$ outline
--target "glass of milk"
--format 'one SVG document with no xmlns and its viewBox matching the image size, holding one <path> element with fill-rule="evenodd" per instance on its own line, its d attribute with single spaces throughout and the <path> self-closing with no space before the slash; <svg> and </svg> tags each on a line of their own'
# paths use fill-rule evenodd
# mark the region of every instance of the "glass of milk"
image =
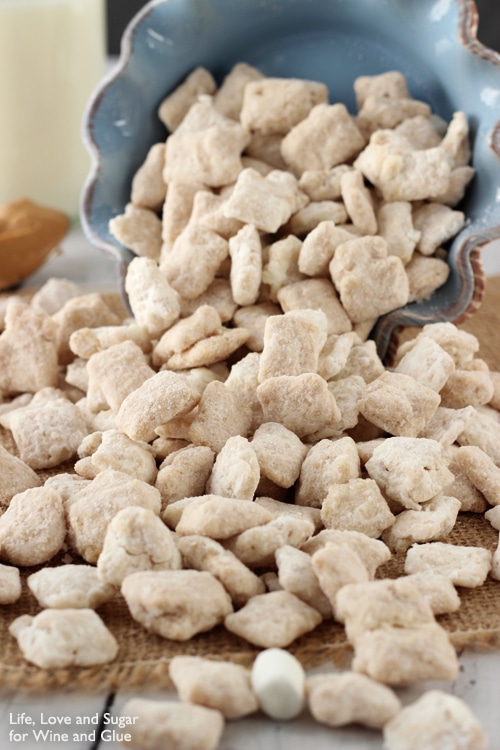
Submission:
<svg viewBox="0 0 500 750">
<path fill-rule="evenodd" d="M 50 207 L 58 208 L 76 219 L 78 215 L 80 193 L 90 166 L 90 160 L 83 143 L 81 131 L 84 112 L 92 91 L 104 72 L 105 60 L 105 15 L 104 0 L 0 0 L 0 205 L 21 198 L 27 198 Z"/>
</svg>

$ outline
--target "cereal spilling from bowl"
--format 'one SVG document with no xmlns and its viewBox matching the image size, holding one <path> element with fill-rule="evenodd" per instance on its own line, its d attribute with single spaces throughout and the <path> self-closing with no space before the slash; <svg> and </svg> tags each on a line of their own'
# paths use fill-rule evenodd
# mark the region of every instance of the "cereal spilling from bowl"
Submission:
<svg viewBox="0 0 500 750">
<path fill-rule="evenodd" d="M 394 366 L 386 369 L 368 335 L 377 317 L 411 300 L 424 298 L 445 281 L 449 270 L 442 245 L 464 226 L 465 216 L 455 209 L 472 175 L 466 118 L 458 112 L 448 127 L 409 95 L 403 75 L 392 72 L 354 82 L 360 111 L 355 118 L 340 104 L 329 105 L 326 87 L 314 82 L 265 78 L 247 65 L 238 64 L 216 92 L 211 74 L 199 68 L 161 104 L 160 115 L 171 132 L 165 144 L 155 144 L 134 178 L 130 205 L 110 223 L 111 232 L 137 255 L 129 266 L 125 283 L 133 318 L 120 317 L 100 294 L 83 294 L 66 280 L 52 280 L 28 302 L 9 298 L 0 343 L 0 424 L 12 433 L 20 457 L 0 450 L 2 516 L 0 520 L 1 597 L 6 604 L 20 598 L 19 568 L 43 565 L 66 549 L 79 561 L 29 574 L 28 586 L 44 611 L 18 618 L 10 626 L 26 659 L 42 668 L 97 664 L 116 659 L 118 643 L 93 610 L 116 595 L 124 598 L 131 616 L 148 631 L 181 644 L 219 625 L 260 649 L 284 649 L 328 619 L 343 624 L 354 653 L 352 672 L 318 678 L 303 684 L 313 716 L 331 726 L 360 721 L 387 731 L 387 747 L 398 748 L 398 736 L 427 706 L 403 710 L 390 688 L 429 679 L 453 680 L 458 672 L 457 655 L 437 616 L 460 608 L 456 587 L 481 587 L 488 575 L 500 580 L 500 552 L 446 542 L 460 512 L 485 513 L 497 529 L 500 500 L 500 376 L 477 357 L 478 339 L 449 323 L 432 323 L 398 349 Z M 215 663 L 173 664 L 171 674 L 183 700 L 204 705 L 205 711 L 178 713 L 146 727 L 162 728 L 161 745 L 192 728 L 194 747 L 216 748 L 225 719 L 258 710 L 247 671 L 220 663 L 221 700 L 207 705 L 205 680 L 215 679 Z M 435 733 L 424 747 L 441 748 L 443 733 L 470 733 L 470 750 L 486 746 L 476 722 L 443 696 L 436 704 Z M 395 554 L 406 556 L 405 577 L 376 579 L 377 569 Z M 57 473 L 42 483 L 38 473 L 78 457 L 72 473 Z M 342 716 L 329 705 L 338 693 L 353 695 Z M 153 719 L 159 707 L 141 702 L 129 710 Z M 235 700 L 229 717 L 227 695 Z"/>
</svg>

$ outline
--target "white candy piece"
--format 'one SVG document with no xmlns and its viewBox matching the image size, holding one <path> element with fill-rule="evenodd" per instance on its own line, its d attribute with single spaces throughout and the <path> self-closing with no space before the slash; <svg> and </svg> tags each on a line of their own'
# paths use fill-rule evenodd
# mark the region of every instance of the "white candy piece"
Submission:
<svg viewBox="0 0 500 750">
<path fill-rule="evenodd" d="M 276 720 L 288 720 L 294 718 L 300 714 L 303 708 L 305 697 L 305 673 L 299 661 L 288 651 L 278 648 L 269 648 L 259 653 L 254 662 L 251 673 L 251 685 L 258 699 L 261 710 L 269 717 Z"/>
</svg>

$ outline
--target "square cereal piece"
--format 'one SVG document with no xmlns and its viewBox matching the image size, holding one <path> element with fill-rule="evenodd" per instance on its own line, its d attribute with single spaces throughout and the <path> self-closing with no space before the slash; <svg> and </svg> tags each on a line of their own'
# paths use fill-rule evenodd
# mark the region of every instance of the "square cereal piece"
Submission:
<svg viewBox="0 0 500 750">
<path fill-rule="evenodd" d="M 366 383 L 370 383 L 385 373 L 385 368 L 377 352 L 376 346 L 374 340 L 369 340 L 359 343 L 355 340 L 353 344 L 349 349 L 348 355 L 345 364 L 339 372 L 331 378 L 337 380 L 345 378 L 354 375 L 361 376 Z"/>
<path fill-rule="evenodd" d="M 437 195 L 432 195 L 431 198 L 433 201 L 442 203 L 451 207 L 456 207 L 463 200 L 467 186 L 475 176 L 476 172 L 474 168 L 470 166 L 462 166 L 456 168 L 451 171 L 448 187 L 446 191 Z"/>
<path fill-rule="evenodd" d="M 487 364 L 482 359 L 475 359 L 464 364 L 452 372 L 441 390 L 441 401 L 444 406 L 456 409 L 464 408 L 468 406 L 479 407 L 489 403 L 492 397 L 494 390 Z"/>
<path fill-rule="evenodd" d="M 265 421 L 279 422 L 292 431 L 300 437 L 310 434 L 340 419 L 340 412 L 323 378 L 315 373 L 305 373 L 300 375 L 286 375 L 266 378 L 257 388 L 257 395 L 263 409 Z"/>
<path fill-rule="evenodd" d="M 202 294 L 192 299 L 188 299 L 182 296 L 179 300 L 180 304 L 181 317 L 186 317 L 196 311 L 199 306 L 206 304 L 215 308 L 219 314 L 223 323 L 231 320 L 237 308 L 237 304 L 233 300 L 229 279 L 216 277 Z"/>
<path fill-rule="evenodd" d="M 439 406 L 433 416 L 426 425 L 424 429 L 419 433 L 419 437 L 429 438 L 438 441 L 445 447 L 451 446 L 463 431 L 469 419 L 474 413 L 473 407 L 469 406 L 462 409 L 451 409 Z"/>
<path fill-rule="evenodd" d="M 408 375 L 392 372 L 386 372 L 378 378 L 367 385 L 362 397 L 358 403 L 359 410 L 367 420 L 394 436 L 403 437 L 415 437 L 420 434 L 439 406 L 440 400 L 439 394 Z"/>
<path fill-rule="evenodd" d="M 134 323 L 115 326 L 105 326 L 94 328 L 80 328 L 71 335 L 69 343 L 71 351 L 82 359 L 77 361 L 76 368 L 73 368 L 74 362 L 67 365 L 67 372 L 74 373 L 79 366 L 77 362 L 89 358 L 93 354 L 125 341 L 133 341 L 148 355 L 152 346 L 149 334 L 145 328 Z M 79 389 L 85 392 L 88 388 L 84 387 Z M 67 376 L 65 383 L 69 383 Z"/>
<path fill-rule="evenodd" d="M 404 343 L 399 347 L 396 355 L 398 361 L 404 354 L 415 346 L 418 340 L 425 336 L 429 336 L 435 340 L 454 360 L 457 367 L 461 367 L 467 362 L 471 361 L 479 349 L 479 341 L 474 335 L 458 328 L 457 326 L 450 322 L 426 324 L 415 338 Z"/>
<path fill-rule="evenodd" d="M 430 202 L 423 205 L 415 209 L 413 213 L 413 222 L 415 229 L 421 233 L 417 246 L 418 251 L 425 256 L 431 255 L 444 243 L 456 235 L 464 225 L 465 219 L 464 213 L 459 211 L 453 210 L 447 206 L 437 203 Z"/>
<path fill-rule="evenodd" d="M 337 424 L 332 426 L 343 432 L 352 429 L 357 426 L 359 419 L 359 410 L 358 403 L 364 392 L 366 383 L 360 376 L 352 375 L 352 376 L 329 382 L 328 387 L 330 391 L 333 395 L 341 413 L 341 418 Z"/>
<path fill-rule="evenodd" d="M 207 385 L 201 397 L 196 415 L 191 424 L 189 431 L 189 438 L 195 445 L 207 445 L 216 453 L 220 452 L 228 438 L 235 435 L 247 436 L 252 422 L 252 414 L 250 408 L 245 404 L 240 402 L 235 393 L 223 383 L 214 381 Z"/>
<path fill-rule="evenodd" d="M 175 241 L 188 224 L 193 211 L 195 198 L 201 191 L 206 192 L 205 186 L 199 182 L 182 182 L 178 180 L 171 180 L 168 185 L 168 188 L 163 206 L 162 217 L 162 247 L 160 257 L 160 265 L 168 254 L 171 252 Z"/>
<path fill-rule="evenodd" d="M 371 479 L 355 478 L 345 484 L 332 484 L 322 502 L 321 511 L 321 517 L 325 528 L 332 528 L 358 531 L 374 538 L 380 537 L 382 533 L 392 525 L 396 520 L 375 481 Z"/>
<path fill-rule="evenodd" d="M 248 224 L 253 224 L 259 231 L 275 233 L 290 217 L 296 209 L 296 202 L 289 187 L 269 178 L 268 174 L 265 178 L 255 170 L 247 167 L 241 171 L 237 177 L 236 183 L 233 191 L 225 204 L 224 215 L 229 218 L 234 218 Z"/>
<path fill-rule="evenodd" d="M 252 501 L 260 478 L 260 470 L 258 458 L 252 444 L 244 437 L 237 435 L 229 438 L 217 456 L 210 476 L 207 482 L 206 492 L 232 498 Z"/>
<path fill-rule="evenodd" d="M 323 439 L 311 447 L 302 464 L 299 478 L 295 492 L 295 504 L 304 505 L 320 508 L 331 486 L 344 484 L 360 476 L 360 464 L 355 442 L 349 437 L 344 437 L 337 440 Z"/>
<path fill-rule="evenodd" d="M 21 596 L 22 591 L 21 586 L 21 582 L 19 569 L 13 566 L 9 565 L 0 564 L 0 605 L 6 605 L 11 604 L 17 601 Z"/>
<path fill-rule="evenodd" d="M 347 162 L 358 154 L 365 145 L 365 140 L 345 106 L 341 103 L 330 105 L 323 103 L 315 106 L 306 118 L 292 128 L 283 139 L 281 146 L 281 152 L 285 161 L 291 170 L 299 176 L 307 170 L 329 169 L 337 165 Z"/>
<path fill-rule="evenodd" d="M 260 357 L 258 353 L 251 352 L 234 364 L 232 366 L 229 374 L 224 384 L 234 395 L 238 403 L 244 405 L 248 410 L 250 417 L 250 426 L 249 431 L 254 432 L 264 420 L 262 408 L 257 396 L 258 376 L 260 365 Z"/>
<path fill-rule="evenodd" d="M 455 586 L 461 586 L 469 588 L 474 588 L 482 585 L 486 579 L 491 569 L 493 555 L 491 551 L 481 547 L 461 546 L 440 542 L 431 542 L 424 544 L 415 544 L 407 551 L 405 563 L 405 573 L 410 574 L 422 572 L 445 575 L 450 579 Z"/>
<path fill-rule="evenodd" d="M 278 570 L 278 580 L 282 589 L 294 595 L 318 611 L 324 619 L 332 618 L 332 610 L 330 602 L 321 588 L 316 574 L 313 568 L 311 555 L 289 545 L 284 545 L 276 551 L 275 557 Z"/>
<path fill-rule="evenodd" d="M 246 223 L 234 236 L 229 239 L 229 253 L 231 260 L 230 280 L 233 298 L 238 305 L 252 305 L 257 301 L 259 294 L 262 277 L 262 249 L 260 236 L 255 226 Z"/>
<path fill-rule="evenodd" d="M 327 316 L 327 334 L 340 334 L 350 331 L 352 327 L 351 323 L 339 300 L 336 290 L 330 280 L 326 279 L 315 278 L 296 282 L 280 288 L 277 294 L 278 301 L 285 313 L 295 310 L 307 309 L 320 310 Z"/>
<path fill-rule="evenodd" d="M 373 235 L 377 234 L 377 220 L 375 212 L 373 199 L 370 190 L 365 186 L 363 175 L 355 168 L 344 173 L 341 179 L 341 194 L 349 218 L 354 226 L 359 230 L 361 234 Z"/>
<path fill-rule="evenodd" d="M 264 346 L 260 358 L 259 379 L 261 383 L 268 378 L 285 375 L 296 376 L 305 373 L 316 373 L 318 369 L 319 356 L 326 339 L 326 317 L 322 311 L 299 310 L 269 317 L 266 322 L 264 334 Z M 293 340 L 294 346 L 289 345 Z"/>
<path fill-rule="evenodd" d="M 312 521 L 304 517 L 281 514 L 274 518 L 268 523 L 247 529 L 233 538 L 226 540 L 225 547 L 233 552 L 244 564 L 253 569 L 265 568 L 273 565 L 276 551 L 285 544 L 295 547 L 300 547 L 314 532 L 314 525 Z M 264 508 L 251 503 L 256 507 Z"/>
<path fill-rule="evenodd" d="M 189 444 L 170 453 L 161 463 L 156 480 L 155 486 L 160 491 L 162 500 L 162 512 L 171 504 L 185 497 L 195 497 L 203 494 L 212 470 L 215 456 L 213 451 L 206 446 L 194 446 Z"/>
<path fill-rule="evenodd" d="M 0 508 L 5 509 L 13 496 L 27 489 L 38 486 L 42 483 L 35 471 L 29 467 L 26 463 L 16 456 L 12 455 L 6 448 L 0 445 L 0 476 L 2 476 L 2 481 L 0 485 Z"/>
<path fill-rule="evenodd" d="M 212 230 L 226 239 L 236 235 L 243 225 L 239 220 L 224 216 L 224 208 L 227 200 L 224 196 L 216 194 L 207 190 L 199 190 L 194 197 L 192 212 L 189 221 L 192 224 L 199 224 Z"/>
<path fill-rule="evenodd" d="M 429 337 L 422 337 L 411 350 L 400 359 L 395 369 L 396 373 L 408 375 L 421 384 L 439 393 L 455 370 L 455 363 L 452 357 L 433 339 Z"/>
<path fill-rule="evenodd" d="M 203 367 L 207 367 L 216 363 L 221 363 L 234 352 L 238 350 L 245 342 L 250 333 L 244 328 L 235 328 L 233 329 L 222 327 L 219 333 L 200 340 L 184 351 L 172 354 L 166 362 L 164 368 L 175 370 L 183 370 Z"/>
<path fill-rule="evenodd" d="M 151 337 L 158 337 L 178 319 L 180 312 L 180 307 L 177 293 L 153 260 L 146 258 L 135 258 L 128 266 L 125 279 L 125 290 L 128 296 L 128 300 L 136 322 L 148 332 Z"/>
<path fill-rule="evenodd" d="M 302 173 L 299 180 L 299 186 L 309 197 L 312 201 L 335 200 L 341 198 L 341 179 L 344 174 L 352 169 L 351 165 L 341 164 L 329 169 L 311 170 L 307 170 Z"/>
<path fill-rule="evenodd" d="M 330 221 L 336 224 L 344 224 L 349 219 L 344 204 L 340 201 L 313 201 L 301 208 L 292 215 L 287 225 L 288 231 L 297 236 L 302 237 L 306 235 L 316 228 L 321 222 Z"/>
<path fill-rule="evenodd" d="M 144 382 L 156 373 L 148 364 L 146 358 L 140 347 L 130 340 L 112 346 L 91 356 L 87 363 L 88 382 L 87 397 L 87 406 L 90 411 L 97 412 L 109 406 L 115 413 L 119 409 L 124 399 L 132 392 L 141 386 Z"/>
<path fill-rule="evenodd" d="M 251 333 L 245 344 L 248 349 L 253 352 L 262 352 L 264 344 L 264 332 L 267 319 L 271 316 L 280 314 L 282 310 L 278 304 L 268 301 L 239 308 L 234 314 L 233 321 L 236 326 L 244 328 Z"/>
<path fill-rule="evenodd" d="M 158 115 L 160 119 L 171 132 L 175 130 L 180 124 L 191 107 L 198 99 L 201 94 L 210 95 L 214 93 L 216 88 L 216 84 L 210 72 L 201 66 L 194 69 L 172 93 L 162 100 L 158 110 Z"/>
<path fill-rule="evenodd" d="M 469 163 L 471 156 L 471 148 L 469 140 L 469 130 L 467 118 L 464 112 L 458 111 L 455 112 L 444 136 L 441 144 L 443 149 L 454 168 L 463 166 Z"/>
<path fill-rule="evenodd" d="M 461 502 L 456 498 L 440 493 L 426 503 L 422 504 L 421 510 L 405 510 L 397 515 L 392 526 L 381 535 L 383 540 L 394 553 L 405 552 L 412 544 L 428 542 L 445 539 L 454 527 L 458 513 L 461 508 Z"/>
<path fill-rule="evenodd" d="M 291 487 L 299 476 L 303 460 L 308 452 L 307 448 L 295 434 L 279 423 L 267 422 L 260 425 L 252 437 L 251 446 L 256 454 L 261 474 L 269 479 L 279 486 L 286 488 Z"/>
<path fill-rule="evenodd" d="M 277 298 L 278 293 L 281 288 L 306 278 L 298 269 L 298 260 L 300 253 L 302 244 L 301 240 L 292 234 L 285 237 L 272 243 L 267 248 L 267 253 L 268 259 L 264 266 L 262 274 L 262 282 L 269 286 L 269 297 L 272 302 L 277 302 Z"/>
<path fill-rule="evenodd" d="M 448 278 L 450 273 L 450 267 L 447 262 L 439 258 L 422 256 L 419 252 L 415 252 L 411 260 L 406 267 L 409 285 L 409 302 L 420 301 L 427 299 L 431 296 L 433 292 L 444 284 Z"/>
<path fill-rule="evenodd" d="M 327 340 L 320 354 L 319 367 L 318 372 L 328 381 L 332 381 L 332 378 L 340 373 L 346 365 L 351 350 L 354 345 L 359 342 L 358 336 L 352 331 L 350 331 L 339 335 L 333 334 L 328 335 Z M 347 377 L 362 377 L 355 375 Z"/>
<path fill-rule="evenodd" d="M 109 306 L 101 294 L 93 293 L 69 299 L 52 317 L 53 321 L 57 324 L 57 343 L 59 364 L 67 364 L 73 360 L 74 356 L 69 347 L 70 336 L 78 329 L 117 325 L 120 323 L 120 319 Z M 133 260 L 140 262 L 148 260 L 138 258 Z"/>
<path fill-rule="evenodd" d="M 163 177 L 167 184 L 172 180 L 186 183 L 195 181 L 209 187 L 219 187 L 233 183 L 242 169 L 241 154 L 250 139 L 250 134 L 241 124 L 227 118 L 216 110 L 210 97 L 201 97 L 190 109 L 179 128 L 167 138 L 165 165 Z"/>
<path fill-rule="evenodd" d="M 498 466 L 500 466 L 500 426 L 497 413 L 493 410 L 488 410 L 488 407 L 481 407 L 481 410 L 475 409 L 469 418 L 462 433 L 458 436 L 457 441 L 461 445 L 470 446 L 476 446 L 482 449 L 494 462 Z"/>
<path fill-rule="evenodd" d="M 398 71 L 389 71 L 381 74 L 370 76 L 360 76 L 355 79 L 354 84 L 354 90 L 358 109 L 361 109 L 366 99 L 369 95 L 374 95 L 381 98 L 388 98 L 395 99 L 408 98 L 410 95 L 408 90 L 405 75 Z"/>
<path fill-rule="evenodd" d="M 171 253 L 167 254 L 162 260 L 159 273 L 164 275 L 165 283 L 169 283 L 180 296 L 189 299 L 196 298 L 206 291 L 213 281 L 221 264 L 229 254 L 229 246 L 227 241 L 211 229 L 198 225 L 188 225 L 176 239 Z"/>
<path fill-rule="evenodd" d="M 80 459 L 75 465 L 75 472 L 92 480 L 100 471 L 107 469 L 113 469 L 131 474 L 137 478 L 154 485 L 157 475 L 157 466 L 152 452 L 146 444 L 132 440 L 117 430 L 107 430 L 101 433 L 91 435 L 80 444 L 78 451 Z M 87 450 L 87 442 L 92 443 Z"/>
<path fill-rule="evenodd" d="M 273 515 L 266 509 L 250 501 L 236 498 L 229 498 L 212 494 L 208 494 L 186 505 L 180 519 L 175 528 L 176 532 L 179 536 L 200 535 L 219 540 L 227 540 L 262 525 L 266 525 L 273 521 Z"/>
<path fill-rule="evenodd" d="M 250 131 L 258 131 L 266 135 L 286 134 L 298 123 L 305 119 L 316 104 L 328 102 L 328 90 L 324 83 L 291 78 L 262 78 L 250 82 L 245 86 L 240 118 L 243 125 Z"/>
<path fill-rule="evenodd" d="M 329 267 L 331 278 L 336 287 L 345 310 L 353 322 L 359 322 L 376 317 L 406 304 L 408 300 L 409 292 L 408 281 L 401 258 L 388 254 L 387 243 L 382 237 L 366 236 L 347 241 L 336 248 L 335 253 Z"/>
<path fill-rule="evenodd" d="M 412 204 L 407 201 L 393 201 L 384 203 L 377 208 L 376 215 L 379 235 L 384 238 L 387 243 L 388 254 L 400 257 L 405 267 L 411 260 L 421 235 L 414 227 L 412 217 Z"/>
<path fill-rule="evenodd" d="M 154 366 L 159 367 L 168 360 L 173 354 L 185 351 L 201 340 L 219 333 L 223 330 L 220 316 L 216 309 L 208 305 L 201 305 L 192 315 L 184 318 L 175 323 L 164 333 L 154 346 L 152 360 Z"/>
<path fill-rule="evenodd" d="M 436 147 L 440 144 L 442 135 L 437 128 L 433 117 L 418 115 L 412 117 L 408 117 L 395 127 L 395 132 L 404 136 L 414 149 L 426 149 Z"/>
<path fill-rule="evenodd" d="M 393 129 L 408 118 L 413 118 L 417 116 L 429 117 L 431 113 L 431 107 L 426 103 L 409 97 L 393 98 L 369 94 L 365 99 L 356 119 L 356 124 L 367 139 L 372 133 L 385 129 Z"/>
<path fill-rule="evenodd" d="M 131 193 L 131 203 L 136 207 L 148 209 L 152 211 L 159 212 L 164 204 L 167 188 L 166 184 L 163 179 L 163 173 L 165 158 L 165 143 L 155 143 L 149 150 L 144 162 L 135 173 L 132 180 Z"/>
<path fill-rule="evenodd" d="M 472 445 L 460 447 L 456 453 L 454 459 L 460 468 L 471 482 L 484 496 L 490 505 L 495 506 L 500 505 L 500 469 L 495 463 L 492 458 L 485 453 L 481 448 Z"/>
<path fill-rule="evenodd" d="M 226 617 L 224 623 L 226 629 L 254 645 L 263 648 L 285 648 L 302 635 L 313 630 L 319 625 L 322 620 L 320 613 L 292 594 L 286 591 L 275 591 L 253 597 L 245 606 L 238 611 Z M 276 617 L 278 611 L 280 616 Z"/>
<path fill-rule="evenodd" d="M 347 240 L 354 239 L 357 235 L 352 225 L 336 226 L 334 221 L 329 220 L 319 222 L 316 227 L 311 230 L 304 239 L 299 253 L 298 266 L 300 272 L 309 276 L 322 276 L 329 277 L 329 265 L 338 246 Z"/>
<path fill-rule="evenodd" d="M 351 548 L 356 554 L 362 562 L 368 574 L 369 580 L 373 580 L 378 567 L 391 559 L 391 553 L 387 546 L 381 541 L 372 538 L 360 532 L 354 531 L 346 531 L 334 529 L 324 529 L 312 537 L 302 545 L 301 549 L 311 555 L 312 555 L 331 541 L 340 546 L 345 545 Z"/>
<path fill-rule="evenodd" d="M 361 558 L 351 546 L 334 541 L 329 541 L 319 549 L 312 554 L 311 560 L 312 568 L 318 579 L 320 586 L 330 603 L 335 619 L 338 618 L 336 603 L 336 599 L 339 592 L 343 587 L 349 584 L 366 582 L 370 579 L 368 572 Z"/>
<path fill-rule="evenodd" d="M 109 230 L 112 236 L 138 256 L 150 258 L 156 261 L 159 259 L 162 245 L 162 222 L 153 210 L 128 203 L 125 207 L 125 213 L 112 218 L 109 222 Z"/>
<path fill-rule="evenodd" d="M 263 74 L 256 68 L 244 62 L 240 62 L 235 64 L 230 71 L 224 78 L 220 86 L 214 94 L 214 105 L 218 111 L 227 117 L 236 120 L 240 120 L 240 114 L 243 102 L 244 93 L 246 85 L 252 81 L 257 81 L 264 78 Z"/>
<path fill-rule="evenodd" d="M 244 153 L 269 165 L 275 169 L 283 170 L 288 169 L 281 154 L 281 148 L 282 134 L 266 135 L 261 132 L 256 131 L 251 134 L 251 138 L 245 149 Z"/>
<path fill-rule="evenodd" d="M 447 494 L 457 498 L 461 503 L 461 511 L 466 512 L 485 513 L 489 507 L 487 500 L 477 488 L 468 478 L 461 468 L 457 460 L 457 454 L 459 449 L 458 445 L 453 444 L 446 448 L 446 455 L 449 461 L 449 468 L 454 477 L 453 481 L 447 486 L 446 490 Z"/>
<path fill-rule="evenodd" d="M 365 467 L 371 478 L 375 479 L 384 495 L 400 503 L 407 509 L 420 510 L 420 504 L 429 501 L 450 484 L 453 480 L 453 475 L 447 467 L 448 461 L 444 454 L 442 446 L 436 441 L 423 438 L 394 437 L 385 439 L 373 452 L 372 457 L 366 462 Z"/>
<path fill-rule="evenodd" d="M 256 498 L 254 502 L 260 505 L 268 510 L 276 517 L 280 515 L 289 515 L 301 518 L 305 518 L 312 521 L 316 533 L 323 528 L 320 515 L 320 510 L 309 506 L 300 506 L 283 500 L 279 500 L 269 496 L 262 496 Z"/>
<path fill-rule="evenodd" d="M 51 316 L 55 313 L 70 299 L 82 295 L 82 291 L 81 287 L 72 281 L 64 278 L 54 277 L 50 277 L 39 290 L 35 292 L 30 302 L 31 307 L 37 310 L 42 310 Z M 8 302 L 8 297 L 2 301 Z"/>
<path fill-rule="evenodd" d="M 409 575 L 405 577 L 423 596 L 428 603 L 432 611 L 435 616 L 455 612 L 460 608 L 460 599 L 455 587 L 447 576 L 422 572 Z"/>
</svg>

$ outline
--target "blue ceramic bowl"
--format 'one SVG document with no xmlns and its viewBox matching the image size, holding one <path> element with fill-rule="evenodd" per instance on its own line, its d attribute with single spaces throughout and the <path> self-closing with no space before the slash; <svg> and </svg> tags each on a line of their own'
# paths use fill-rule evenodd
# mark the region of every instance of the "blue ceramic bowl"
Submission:
<svg viewBox="0 0 500 750">
<path fill-rule="evenodd" d="M 125 30 L 118 65 L 94 93 L 87 111 L 84 132 L 93 165 L 82 194 L 81 217 L 85 233 L 93 244 L 117 256 L 123 273 L 132 255 L 109 234 L 108 220 L 122 212 L 129 199 L 132 178 L 151 145 L 166 138 L 166 132 L 156 113 L 159 102 L 197 66 L 205 66 L 219 82 L 237 61 L 245 61 L 270 76 L 307 78 L 324 82 L 329 88 L 331 102 L 343 101 L 353 114 L 355 110 L 353 82 L 357 76 L 378 74 L 390 69 L 405 73 L 412 95 L 429 103 L 433 111 L 448 120 L 457 109 L 467 113 L 473 144 L 472 164 L 477 172 L 461 207 L 470 221 L 452 243 L 448 254 L 451 271 L 448 281 L 426 301 L 408 305 L 381 318 L 372 334 L 383 357 L 387 352 L 393 331 L 402 325 L 418 325 L 438 321 L 461 322 L 478 308 L 485 290 L 479 249 L 500 234 L 500 55 L 484 47 L 476 38 L 478 19 L 474 0 L 218 0 L 154 0 L 146 4 Z"/>
</svg>

